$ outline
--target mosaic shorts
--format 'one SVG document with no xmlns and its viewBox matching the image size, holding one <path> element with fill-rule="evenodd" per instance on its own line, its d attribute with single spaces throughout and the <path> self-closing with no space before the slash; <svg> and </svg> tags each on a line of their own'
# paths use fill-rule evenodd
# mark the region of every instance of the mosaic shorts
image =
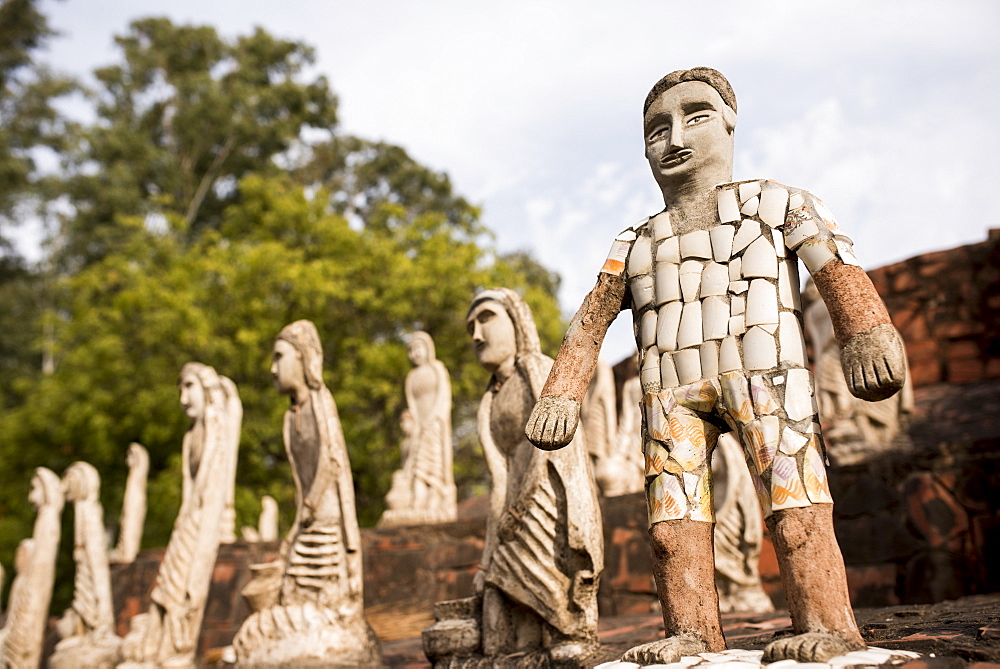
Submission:
<svg viewBox="0 0 1000 669">
<path fill-rule="evenodd" d="M 649 523 L 680 519 L 714 522 L 710 457 L 718 439 L 723 421 L 740 441 L 765 518 L 776 510 L 832 502 L 824 462 L 824 450 L 816 412 L 811 374 L 808 370 L 796 368 L 751 375 L 741 372 L 731 372 L 678 387 L 643 395 L 645 473 Z"/>
</svg>

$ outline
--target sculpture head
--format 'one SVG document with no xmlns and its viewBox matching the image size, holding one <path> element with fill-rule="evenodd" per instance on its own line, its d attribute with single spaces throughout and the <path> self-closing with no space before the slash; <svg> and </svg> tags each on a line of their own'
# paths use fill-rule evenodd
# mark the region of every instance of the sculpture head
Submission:
<svg viewBox="0 0 1000 669">
<path fill-rule="evenodd" d="M 729 83 L 722 74 L 711 68 L 698 67 L 690 70 L 679 70 L 665 76 L 652 87 L 645 101 L 643 124 L 646 156 L 654 177 L 665 196 L 693 180 L 712 185 L 732 181 L 733 133 L 736 123 L 736 98 Z"/>
<path fill-rule="evenodd" d="M 100 478 L 96 468 L 85 462 L 79 461 L 70 465 L 65 472 L 62 483 L 66 499 L 71 502 L 88 501 L 97 501 L 100 491 Z"/>
<path fill-rule="evenodd" d="M 206 408 L 210 405 L 223 406 L 227 389 L 223 387 L 221 378 L 212 367 L 196 362 L 190 362 L 183 365 L 179 378 L 180 403 L 186 415 L 196 421 L 204 419 Z"/>
<path fill-rule="evenodd" d="M 55 473 L 43 466 L 35 469 L 34 475 L 30 482 L 29 501 L 37 510 L 45 506 L 56 506 L 61 507 L 64 501 L 61 481 Z"/>
<path fill-rule="evenodd" d="M 300 396 L 309 390 L 317 390 L 323 386 L 322 376 L 323 352 L 317 329 L 311 321 L 299 320 L 284 327 L 277 336 L 273 351 L 271 371 L 277 389 L 280 393 L 294 396 Z"/>
<path fill-rule="evenodd" d="M 130 471 L 143 472 L 148 473 L 149 465 L 149 456 L 147 450 L 139 443 L 134 442 L 129 445 L 126 457 L 126 463 Z"/>
<path fill-rule="evenodd" d="M 495 373 L 499 370 L 512 368 L 517 358 L 528 353 L 540 353 L 540 344 L 530 308 L 517 293 L 507 288 L 498 288 L 480 292 L 473 300 L 466 318 L 466 328 L 473 341 L 473 347 L 478 361 L 486 370 Z"/>
<path fill-rule="evenodd" d="M 433 340 L 428 333 L 421 331 L 417 331 L 412 334 L 407 346 L 408 358 L 412 365 L 417 366 L 425 364 L 436 358 L 435 349 Z"/>
</svg>

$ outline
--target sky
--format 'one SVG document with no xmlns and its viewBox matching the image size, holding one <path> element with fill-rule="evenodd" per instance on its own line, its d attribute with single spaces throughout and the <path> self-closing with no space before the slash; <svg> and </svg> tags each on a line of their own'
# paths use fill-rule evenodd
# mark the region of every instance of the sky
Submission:
<svg viewBox="0 0 1000 669">
<path fill-rule="evenodd" d="M 1000 192 L 1000 126 L 990 115 L 1000 108 L 1000 5 L 993 0 L 907 1 L 838 0 L 834 2 L 623 0 L 599 4 L 588 0 L 468 1 L 313 0 L 257 1 L 48 0 L 41 5 L 60 34 L 41 57 L 57 70 L 83 77 L 118 58 L 112 38 L 138 17 L 167 16 L 177 23 L 209 24 L 229 39 L 260 26 L 277 36 L 302 41 L 316 48 L 315 74 L 324 74 L 339 97 L 340 131 L 402 145 L 420 162 L 449 175 L 458 193 L 480 206 L 501 251 L 527 250 L 562 277 L 559 301 L 568 318 L 590 289 L 617 232 L 662 209 L 662 199 L 643 156 L 641 105 L 651 85 L 670 70 L 714 66 L 728 77 L 739 100 L 734 179 L 769 178 L 814 192 L 833 210 L 865 267 L 874 268 L 926 252 L 985 240 L 989 228 L 1000 227 L 996 197 Z M 630 320 L 623 314 L 610 331 L 601 357 L 611 364 L 634 352 Z"/>
</svg>

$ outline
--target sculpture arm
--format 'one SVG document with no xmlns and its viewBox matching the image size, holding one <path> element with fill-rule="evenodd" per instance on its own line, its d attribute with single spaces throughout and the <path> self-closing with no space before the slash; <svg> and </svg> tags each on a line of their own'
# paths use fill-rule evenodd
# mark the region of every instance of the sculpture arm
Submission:
<svg viewBox="0 0 1000 669">
<path fill-rule="evenodd" d="M 560 449 L 571 442 L 577 427 L 581 402 L 586 394 L 597 363 L 599 351 L 608 329 L 620 311 L 625 295 L 625 281 L 624 276 L 601 272 L 593 290 L 587 295 L 568 328 L 553 366 L 525 428 L 526 437 L 536 446 L 546 450 Z"/>
<path fill-rule="evenodd" d="M 489 566 L 492 554 L 496 548 L 498 524 L 504 510 L 507 485 L 507 469 L 505 459 L 493 441 L 490 431 L 490 418 L 492 410 L 493 392 L 487 392 L 480 404 L 477 416 L 477 423 L 479 427 L 479 436 L 484 456 L 491 479 L 490 508 L 487 518 L 486 533 L 480 567 L 475 578 L 476 592 L 481 591 L 486 570 Z"/>
</svg>

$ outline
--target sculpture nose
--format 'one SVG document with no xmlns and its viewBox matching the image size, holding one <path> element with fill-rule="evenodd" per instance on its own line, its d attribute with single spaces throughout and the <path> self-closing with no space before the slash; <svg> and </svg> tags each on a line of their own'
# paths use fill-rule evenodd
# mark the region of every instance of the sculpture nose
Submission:
<svg viewBox="0 0 1000 669">
<path fill-rule="evenodd" d="M 671 152 L 685 148 L 683 133 L 683 126 L 680 124 L 675 124 L 671 126 L 669 134 L 669 144 L 668 151 Z"/>
</svg>

